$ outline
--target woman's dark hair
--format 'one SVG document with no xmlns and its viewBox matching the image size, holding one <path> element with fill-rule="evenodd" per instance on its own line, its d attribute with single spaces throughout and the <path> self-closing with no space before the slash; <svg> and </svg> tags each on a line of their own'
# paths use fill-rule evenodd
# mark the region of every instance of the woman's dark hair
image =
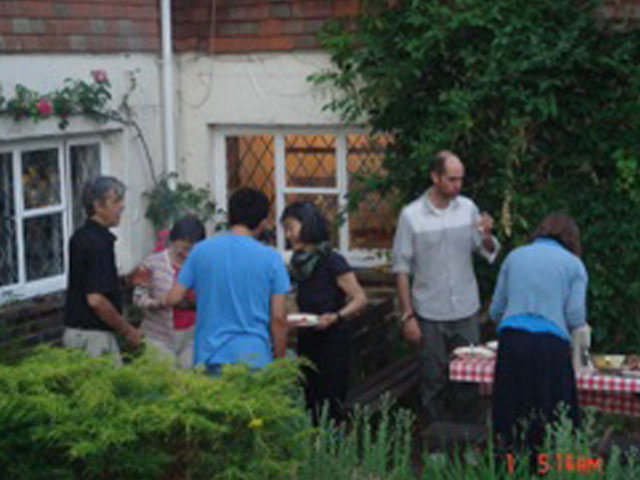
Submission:
<svg viewBox="0 0 640 480">
<path fill-rule="evenodd" d="M 251 230 L 256 229 L 264 219 L 268 217 L 270 204 L 267 196 L 262 192 L 252 188 L 244 187 L 234 192 L 229 201 L 229 226 L 239 225 L 243 225 Z"/>
<path fill-rule="evenodd" d="M 169 241 L 173 242 L 178 240 L 187 241 L 191 243 L 195 243 L 204 239 L 206 235 L 205 228 L 202 222 L 194 215 L 188 215 L 181 218 L 174 223 L 169 235 Z"/>
<path fill-rule="evenodd" d="M 538 237 L 548 237 L 552 238 L 561 244 L 571 252 L 580 257 L 582 256 L 582 247 L 580 237 L 580 231 L 578 226 L 573 217 L 568 214 L 560 212 L 555 212 L 545 216 L 532 235 L 532 240 Z"/>
<path fill-rule="evenodd" d="M 301 223 L 301 228 L 299 240 L 303 243 L 308 244 L 317 244 L 329 240 L 329 229 L 327 220 L 320 210 L 312 202 L 296 202 L 286 207 L 281 217 L 281 223 L 284 223 L 285 219 L 289 217 L 293 218 Z"/>
</svg>

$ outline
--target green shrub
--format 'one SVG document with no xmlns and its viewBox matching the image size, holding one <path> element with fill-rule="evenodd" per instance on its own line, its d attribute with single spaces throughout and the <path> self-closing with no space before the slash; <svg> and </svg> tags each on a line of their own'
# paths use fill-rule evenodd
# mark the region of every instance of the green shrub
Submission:
<svg viewBox="0 0 640 480">
<path fill-rule="evenodd" d="M 225 370 L 220 378 L 212 378 L 199 371 L 178 371 L 148 353 L 120 368 L 115 367 L 110 358 L 90 359 L 78 351 L 47 347 L 40 349 L 16 366 L 0 366 L 0 478 L 31 479 L 247 479 L 289 478 L 300 461 L 299 443 L 310 431 L 308 419 L 302 407 L 297 378 L 297 364 L 291 361 L 279 361 L 258 373 L 249 373 L 245 366 L 233 366 Z"/>
</svg>

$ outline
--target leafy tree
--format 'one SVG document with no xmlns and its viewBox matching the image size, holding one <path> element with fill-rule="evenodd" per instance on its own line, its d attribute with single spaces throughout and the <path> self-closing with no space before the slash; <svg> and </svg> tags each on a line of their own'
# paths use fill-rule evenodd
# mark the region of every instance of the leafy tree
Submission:
<svg viewBox="0 0 640 480">
<path fill-rule="evenodd" d="M 634 24 L 615 24 L 601 20 L 599 0 L 453 0 L 443 1 L 401 0 L 394 2 L 371 0 L 364 2 L 355 26 L 336 22 L 324 30 L 322 40 L 335 68 L 313 75 L 311 81 L 330 87 L 334 94 L 325 108 L 340 112 L 347 121 L 368 121 L 375 131 L 393 132 L 396 140 L 384 163 L 388 175 L 367 178 L 351 200 L 354 205 L 367 189 L 395 195 L 401 204 L 421 194 L 427 182 L 428 159 L 443 147 L 459 153 L 467 168 L 467 193 L 499 219 L 499 233 L 507 250 L 526 241 L 530 232 L 546 213 L 560 209 L 575 215 L 582 229 L 586 263 L 590 274 L 590 319 L 599 348 L 636 350 L 640 344 L 640 217 L 635 213 L 640 205 L 640 175 L 638 165 L 640 146 L 640 29 Z M 485 293 L 492 291 L 493 277 L 484 282 Z"/>
</svg>

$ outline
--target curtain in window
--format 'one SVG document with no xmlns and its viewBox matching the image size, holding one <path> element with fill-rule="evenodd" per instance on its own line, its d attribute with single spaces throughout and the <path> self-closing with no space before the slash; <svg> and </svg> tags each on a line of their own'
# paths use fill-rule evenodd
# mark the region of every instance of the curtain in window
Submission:
<svg viewBox="0 0 640 480">
<path fill-rule="evenodd" d="M 83 186 L 87 181 L 100 175 L 101 168 L 100 161 L 100 144 L 77 145 L 73 145 L 69 149 L 71 176 L 72 216 L 72 232 L 82 225 L 86 219 L 86 215 L 83 208 L 81 195 Z"/>
<path fill-rule="evenodd" d="M 14 185 L 12 166 L 12 153 L 0 154 L 0 287 L 18 283 L 18 265 L 14 197 L 13 189 Z"/>
</svg>

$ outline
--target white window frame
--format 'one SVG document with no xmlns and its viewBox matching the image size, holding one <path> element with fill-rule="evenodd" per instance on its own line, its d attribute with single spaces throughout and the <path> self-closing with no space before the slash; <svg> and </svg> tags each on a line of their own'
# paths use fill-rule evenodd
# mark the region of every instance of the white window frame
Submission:
<svg viewBox="0 0 640 480">
<path fill-rule="evenodd" d="M 211 142 L 211 149 L 213 160 L 214 194 L 217 204 L 226 210 L 228 206 L 227 175 L 226 137 L 235 136 L 272 135 L 274 144 L 274 175 L 276 220 L 280 217 L 285 208 L 285 195 L 290 194 L 336 195 L 338 199 L 338 209 L 342 210 L 347 204 L 348 182 L 347 143 L 347 134 L 370 134 L 367 129 L 356 127 L 324 126 L 312 127 L 279 126 L 275 127 L 247 126 L 217 126 L 212 129 Z M 333 135 L 336 139 L 335 155 L 336 167 L 336 187 L 295 187 L 286 185 L 285 158 L 285 139 L 286 135 Z M 373 248 L 369 249 L 351 249 L 349 243 L 349 214 L 347 211 L 338 231 L 338 248 L 351 265 L 358 268 L 380 266 L 388 263 L 388 249 Z M 285 250 L 284 231 L 279 221 L 276 221 L 276 245 L 278 250 L 288 259 L 291 252 Z"/>
<path fill-rule="evenodd" d="M 71 167 L 70 149 L 75 146 L 97 145 L 99 150 L 100 173 L 104 173 L 107 166 L 104 141 L 100 136 L 90 135 L 58 139 L 42 140 L 28 140 L 10 143 L 6 146 L 0 145 L 0 153 L 11 153 L 13 180 L 13 194 L 15 209 L 16 240 L 18 269 L 18 282 L 13 284 L 0 286 L 0 295 L 9 294 L 13 297 L 26 298 L 62 290 L 66 288 L 69 263 L 68 242 L 73 229 L 78 227 L 72 225 L 72 210 Z M 63 245 L 63 272 L 58 275 L 36 280 L 28 281 L 26 277 L 26 267 L 24 229 L 23 224 L 25 219 L 58 213 L 62 213 Z M 60 201 L 57 205 L 31 209 L 26 209 L 24 203 L 22 176 L 22 153 L 26 151 L 41 150 L 46 149 L 57 150 L 57 158 L 60 181 Z"/>
</svg>

